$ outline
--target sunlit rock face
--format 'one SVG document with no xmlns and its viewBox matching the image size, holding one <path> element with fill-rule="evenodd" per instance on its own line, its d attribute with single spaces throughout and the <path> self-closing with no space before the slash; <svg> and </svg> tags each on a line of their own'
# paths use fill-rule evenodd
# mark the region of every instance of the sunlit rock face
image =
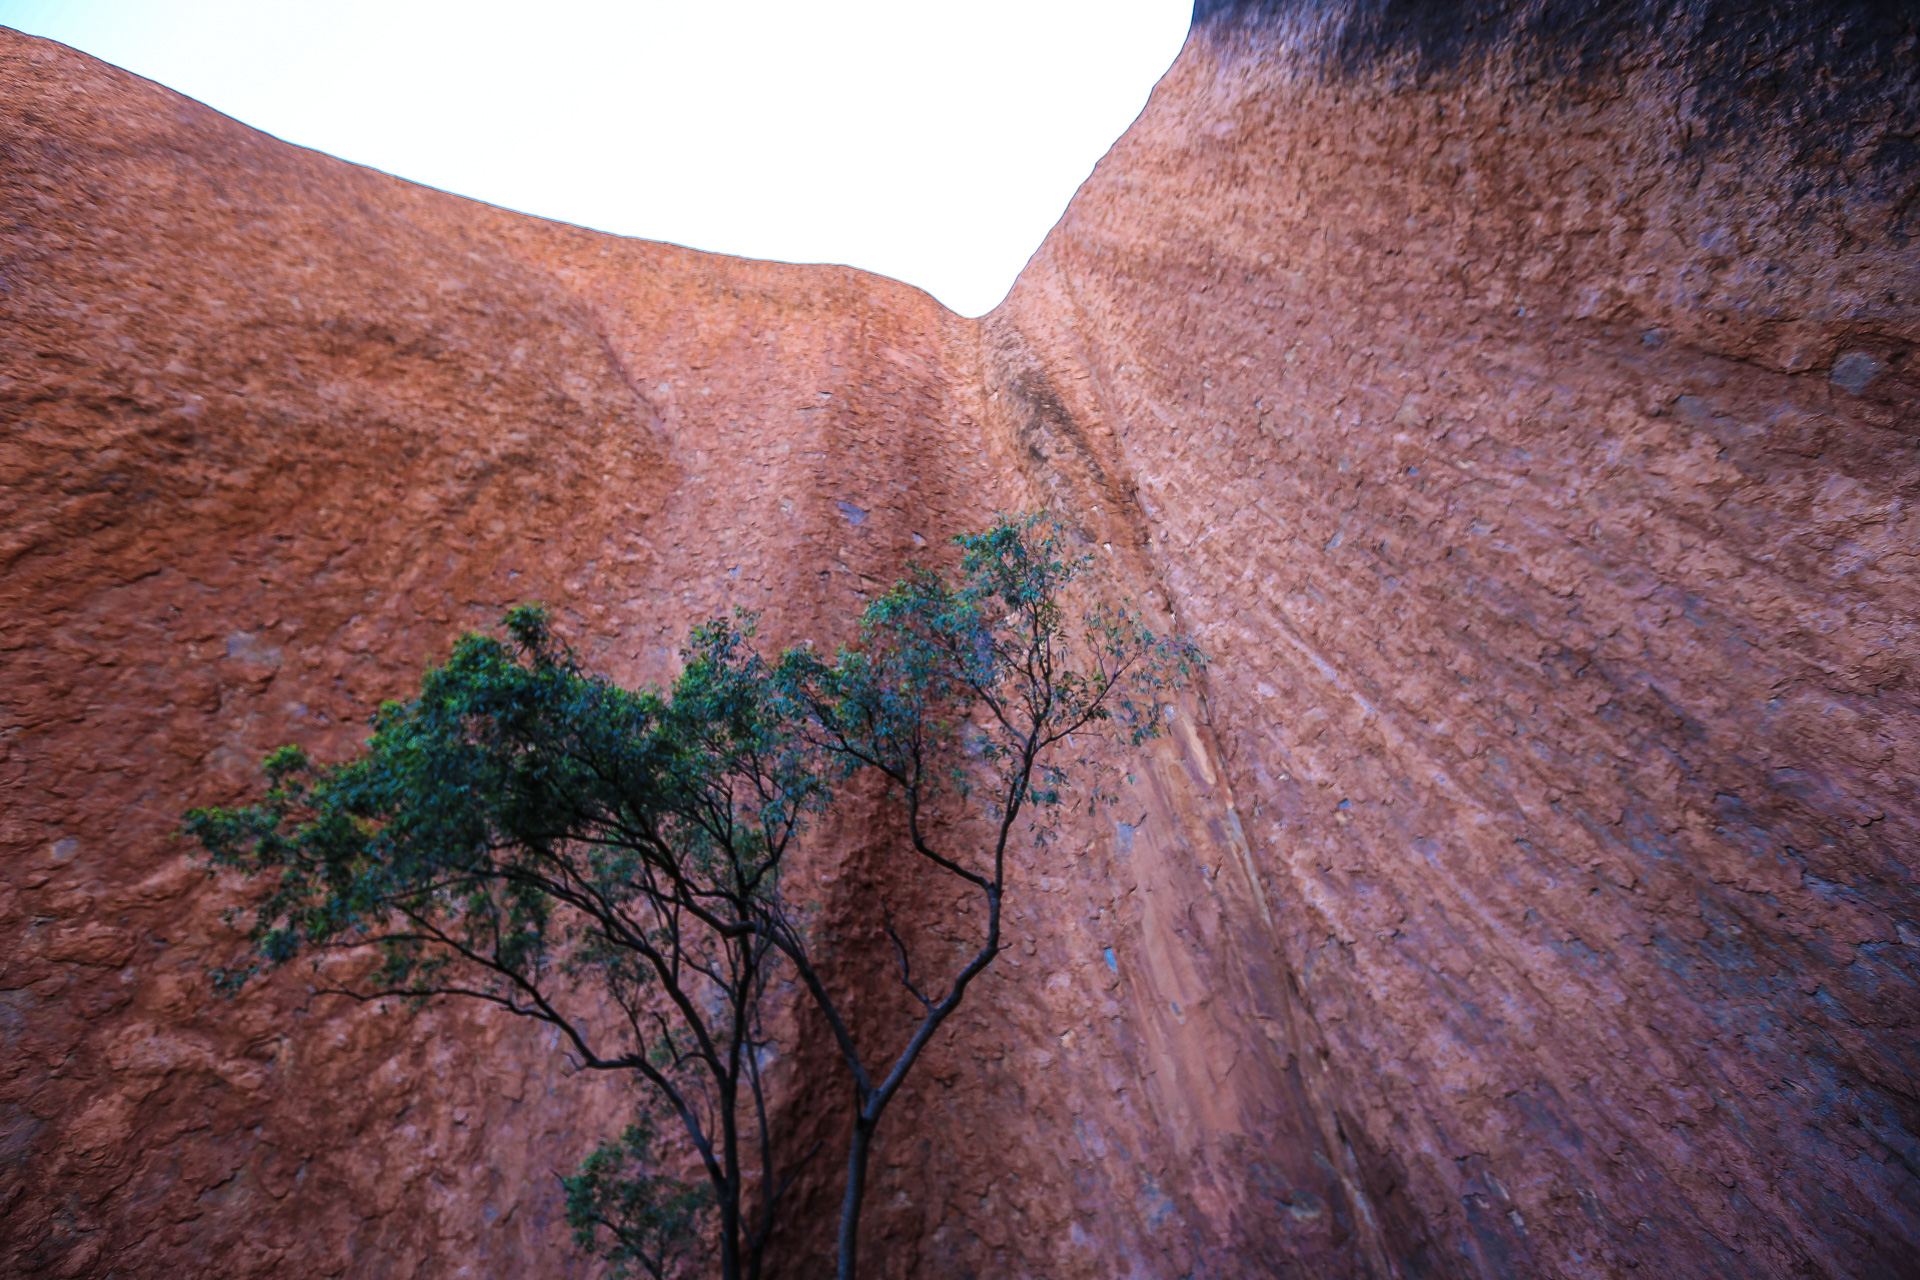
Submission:
<svg viewBox="0 0 1920 1280">
<path fill-rule="evenodd" d="M 474 204 L 292 147 L 60 46 L 0 31 L 1 617 L 5 618 L 0 1267 L 52 1275 L 580 1276 L 551 1180 L 624 1118 L 621 1086 L 572 1074 L 543 1034 L 464 1008 L 382 1012 L 311 992 L 303 970 L 232 1003 L 211 996 L 202 967 L 231 955 L 233 885 L 203 879 L 168 834 L 183 807 L 242 795 L 264 750 L 295 739 L 337 758 L 454 635 L 524 598 L 550 601 L 581 651 L 622 680 L 661 679 L 691 624 L 735 604 L 761 610 L 769 640 L 846 638 L 849 613 L 911 558 L 1005 507 L 1052 506 L 1085 538 L 1101 587 L 1193 632 L 1214 661 L 1118 804 L 1020 865 L 1013 947 L 886 1123 L 871 1203 L 872 1276 L 1905 1276 L 1920 1248 L 1916 1102 L 1916 536 L 1920 41 L 1893 6 L 1323 4 L 1215 7 L 996 313 L 969 322 L 907 286 L 845 269 L 755 263 L 600 235 Z M 879 891 L 924 924 L 948 901 L 902 870 L 882 821 L 827 831 L 807 854 L 864 1036 L 894 1035 L 900 1006 L 862 906 Z M 845 1091 L 803 1017 L 779 1068 L 788 1132 L 829 1138 Z M 779 1273 L 817 1275 L 837 1186 L 831 1150 L 810 1173 Z"/>
</svg>

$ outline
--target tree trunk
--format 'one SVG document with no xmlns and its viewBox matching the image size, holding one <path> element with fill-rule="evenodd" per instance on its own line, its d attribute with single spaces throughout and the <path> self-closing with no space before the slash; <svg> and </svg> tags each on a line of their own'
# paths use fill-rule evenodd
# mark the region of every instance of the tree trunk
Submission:
<svg viewBox="0 0 1920 1280">
<path fill-rule="evenodd" d="M 864 1106 L 857 1120 L 850 1150 L 845 1199 L 839 1235 L 837 1280 L 856 1280 L 858 1222 L 862 1206 L 869 1155 L 878 1117 L 868 1118 Z"/>
<path fill-rule="evenodd" d="M 721 1214 L 720 1269 L 722 1280 L 741 1280 L 741 1262 L 739 1254 L 738 1207 L 734 1198 L 723 1195 L 720 1206 Z"/>
</svg>

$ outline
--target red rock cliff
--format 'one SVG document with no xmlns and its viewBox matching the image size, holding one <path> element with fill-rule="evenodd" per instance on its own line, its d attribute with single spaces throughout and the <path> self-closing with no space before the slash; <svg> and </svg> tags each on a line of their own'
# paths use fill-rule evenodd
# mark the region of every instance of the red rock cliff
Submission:
<svg viewBox="0 0 1920 1280">
<path fill-rule="evenodd" d="M 1901 1276 L 1917 1257 L 1915 644 L 1916 42 L 1913 21 L 1870 7 L 1297 5 L 1206 6 L 1177 64 L 995 313 L 968 322 L 905 286 L 850 270 L 754 263 L 599 235 L 481 206 L 288 146 L 63 47 L 0 31 L 2 616 L 5 621 L 0 1260 L 50 1275 L 574 1275 L 550 1179 L 620 1119 L 617 1090 L 568 1076 L 540 1035 L 461 1008 L 388 1015 L 310 998 L 294 974 L 233 1005 L 211 1000 L 201 966 L 225 955 L 231 887 L 203 880 L 167 836 L 184 806 L 238 795 L 265 749 L 294 738 L 337 754 L 451 637 L 521 598 L 553 601 L 580 646 L 622 679 L 659 678 L 690 622 L 734 603 L 765 609 L 772 638 L 828 633 L 911 553 L 1006 506 L 1052 504 L 1102 546 L 1113 580 L 1198 634 L 1215 668 L 1118 812 L 1022 870 L 1016 947 L 888 1122 L 872 1213 L 874 1275 L 1225 1276 Z M 848 834 L 820 870 L 849 891 L 888 876 L 875 838 Z M 803 1054 L 788 1084 L 794 1115 L 811 1099 Z"/>
</svg>

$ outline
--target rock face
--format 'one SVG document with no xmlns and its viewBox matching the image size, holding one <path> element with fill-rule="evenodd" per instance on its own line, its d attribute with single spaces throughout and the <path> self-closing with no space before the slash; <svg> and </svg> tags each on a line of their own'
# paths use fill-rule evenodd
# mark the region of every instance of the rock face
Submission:
<svg viewBox="0 0 1920 1280">
<path fill-rule="evenodd" d="M 1903 1277 L 1920 1257 L 1916 643 L 1920 398 L 1920 39 L 1893 6 L 1302 4 L 1202 7 L 1187 49 L 996 312 L 968 322 L 906 286 L 849 270 L 746 262 L 587 232 L 481 206 L 291 147 L 63 47 L 0 30 L 1 616 L 5 620 L 0 1267 L 44 1275 L 509 1276 L 588 1273 L 568 1251 L 551 1180 L 622 1118 L 618 1086 L 570 1076 L 542 1036 L 464 1008 L 388 1013 L 311 996 L 295 972 L 232 1004 L 211 997 L 201 969 L 229 955 L 235 886 L 205 880 L 167 837 L 184 807 L 241 795 L 265 749 L 296 739 L 337 757 L 452 637 L 522 598 L 553 602 L 576 643 L 623 680 L 660 679 L 692 622 L 735 604 L 763 609 L 769 638 L 836 637 L 873 583 L 997 508 L 1048 504 L 1084 531 L 1111 583 L 1197 634 L 1215 665 L 1118 810 L 1021 868 L 1015 947 L 887 1122 L 873 1196 L 871 1275 L 1539 1277 Z M 883 833 L 846 832 L 817 854 L 833 911 L 892 876 Z M 801 1045 L 787 1068 L 790 1116 L 839 1097 Z M 823 1232 L 785 1242 L 781 1275 L 817 1275 Z M 883 969 L 843 975 L 873 985 L 866 1034 L 887 1030 Z M 802 1190 L 824 1215 L 836 1169 Z"/>
</svg>

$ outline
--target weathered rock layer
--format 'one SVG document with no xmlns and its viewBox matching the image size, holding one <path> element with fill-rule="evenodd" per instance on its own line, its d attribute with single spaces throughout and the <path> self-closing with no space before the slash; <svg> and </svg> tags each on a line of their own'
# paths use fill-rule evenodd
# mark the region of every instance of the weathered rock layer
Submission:
<svg viewBox="0 0 1920 1280">
<path fill-rule="evenodd" d="M 587 232 L 481 206 L 288 146 L 63 47 L 0 31 L 1 615 L 5 620 L 0 1265 L 51 1274 L 417 1275 L 573 1273 L 551 1180 L 621 1117 L 618 1089 L 568 1075 L 540 1035 L 458 1007 L 403 1015 L 312 998 L 294 973 L 233 1004 L 212 999 L 201 968 L 228 955 L 234 886 L 206 881 L 167 837 L 184 806 L 240 795 L 265 749 L 295 739 L 337 756 L 452 636 L 522 598 L 551 601 L 582 649 L 623 680 L 659 679 L 691 622 L 734 604 L 763 610 L 769 639 L 844 635 L 847 613 L 916 551 L 1005 507 L 1049 504 L 1085 533 L 1110 583 L 1193 631 L 1214 667 L 1117 811 L 1022 868 L 1014 950 L 888 1123 L 875 1192 L 873 1274 L 1548 1276 L 1903 1276 L 1920 1252 L 1915 624 L 1919 305 L 1916 24 L 1876 7 L 1275 5 L 1205 7 L 1179 60 L 996 312 L 968 322 L 906 286 L 845 269 L 753 263 Z M 896 880 L 882 832 L 848 832 L 815 854 L 831 907 Z M 790 1116 L 838 1098 L 802 1049 L 786 1069 Z M 782 1273 L 812 1275 L 818 1238 L 787 1241 Z"/>
</svg>

